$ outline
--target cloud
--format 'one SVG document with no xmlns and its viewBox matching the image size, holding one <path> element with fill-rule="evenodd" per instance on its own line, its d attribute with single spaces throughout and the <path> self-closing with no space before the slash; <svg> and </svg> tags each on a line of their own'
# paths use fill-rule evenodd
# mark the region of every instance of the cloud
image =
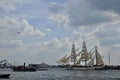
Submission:
<svg viewBox="0 0 120 80">
<path fill-rule="evenodd" d="M 81 46 L 83 40 L 82 39 L 83 35 L 85 38 L 85 40 L 87 45 L 88 51 L 94 47 L 94 45 L 97 45 L 98 47 L 99 52 L 100 50 L 100 54 L 101 54 L 105 57 L 103 58 L 106 65 L 108 62 L 108 53 L 110 53 L 112 57 L 111 60 L 111 64 L 112 64 L 116 65 L 118 60 L 119 60 L 120 56 L 119 58 L 120 53 L 119 55 L 120 43 L 120 34 L 119 36 L 120 32 L 120 21 L 118 20 L 114 20 L 116 21 L 105 23 L 104 23 L 97 25 L 94 27 L 93 27 L 89 25 L 90 26 L 85 26 L 78 28 L 75 30 L 74 29 L 73 35 L 74 33 L 74 38 L 77 44 L 77 46 Z"/>
<path fill-rule="evenodd" d="M 120 38 L 119 33 L 120 35 L 119 28 L 120 22 L 119 21 L 117 22 L 118 21 L 110 23 L 104 24 L 99 25 L 102 26 L 98 28 L 98 31 L 97 29 L 95 33 L 94 33 L 96 37 L 100 40 L 102 46 L 109 46 L 107 47 L 111 46 L 120 45 Z"/>
<path fill-rule="evenodd" d="M 48 28 L 44 30 L 46 31 L 44 32 L 48 33 L 52 33 L 52 30 L 49 28 Z"/>
<path fill-rule="evenodd" d="M 14 18 L 8 17 L 2 17 L 0 20 L 0 52 L 4 53 L 5 54 L 0 54 L 2 58 L 5 58 L 10 60 L 11 61 L 19 61 L 19 64 L 22 64 L 24 60 L 27 63 L 40 63 L 40 61 L 42 62 L 43 57 L 47 63 L 52 64 L 56 64 L 56 62 L 58 59 L 66 54 L 67 54 L 71 53 L 69 52 L 71 47 L 71 43 L 69 38 L 62 39 L 54 38 L 50 40 L 46 41 L 40 41 L 42 40 L 36 41 L 38 40 L 29 42 L 28 37 L 43 37 L 45 34 L 38 29 L 34 28 L 27 20 L 23 19 Z M 51 33 L 51 29 L 49 28 L 45 30 Z M 35 60 L 30 60 L 30 59 L 34 59 Z M 16 38 L 11 38 L 14 37 Z M 27 37 L 27 41 L 26 39 Z M 49 60 L 48 58 L 49 56 Z M 20 38 L 21 37 L 23 38 Z"/>
<path fill-rule="evenodd" d="M 60 4 L 53 2 L 52 2 L 48 8 L 49 11 L 53 13 L 57 13 L 63 10 L 64 8 L 64 6 Z"/>
<path fill-rule="evenodd" d="M 108 46 L 114 47 L 119 45 L 119 27 L 120 24 L 119 23 L 120 17 L 117 12 L 119 12 L 118 6 L 119 1 L 117 0 L 114 1 L 110 0 L 103 1 L 103 0 L 100 1 L 96 0 L 88 1 L 90 0 L 78 0 L 72 1 L 74 0 L 67 0 L 69 1 L 65 4 L 64 5 L 64 9 L 65 13 L 60 13 L 59 17 L 60 17 L 64 15 L 68 16 L 67 17 L 66 19 L 61 19 L 55 16 L 58 14 L 53 14 L 51 18 L 51 20 L 52 20 L 59 23 L 59 24 L 63 24 L 64 27 L 69 26 L 67 27 L 71 27 L 77 29 L 76 31 L 75 29 L 75 39 L 79 40 L 79 36 L 81 39 L 81 37 L 84 32 L 85 34 L 88 33 L 91 37 L 95 39 L 93 40 L 98 40 L 95 42 L 102 46 L 105 46 L 110 47 Z M 117 8 L 118 10 L 116 13 Z M 114 6 L 113 7 L 113 8 L 110 7 Z M 103 6 L 102 4 L 103 2 Z M 64 25 L 63 23 L 64 21 Z M 92 37 L 93 36 L 95 37 Z"/>
<path fill-rule="evenodd" d="M 53 21 L 57 23 L 59 25 L 65 25 L 69 22 L 68 15 L 62 14 L 53 14 L 55 15 L 50 15 L 48 18 L 48 19 Z"/>
<path fill-rule="evenodd" d="M 93 27 L 91 28 L 90 26 L 86 27 L 82 27 L 78 29 L 74 30 L 73 35 L 74 33 L 74 39 L 78 41 L 79 43 L 80 39 L 83 39 L 81 38 L 85 37 L 85 39 L 88 43 L 89 45 L 89 43 L 93 45 L 97 45 L 96 44 L 103 47 L 109 48 L 113 48 L 113 52 L 115 47 L 117 49 L 120 45 L 120 38 L 119 33 L 120 35 L 120 29 L 119 24 L 120 26 L 120 21 L 116 21 L 109 23 L 105 23 L 97 25 L 95 26 L 97 27 Z"/>
<path fill-rule="evenodd" d="M 22 20 L 21 22 L 21 26 L 23 27 L 20 28 L 22 31 L 21 35 L 25 35 L 34 36 L 42 36 L 40 37 L 44 36 L 44 32 L 43 34 L 40 30 L 36 29 L 33 29 L 35 28 L 26 21 L 27 20 Z"/>
<path fill-rule="evenodd" d="M 26 5 L 26 0 L 15 0 L 11 1 L 7 0 L 0 0 L 0 12 L 1 10 L 0 19 L 0 52 L 5 54 L 0 54 L 1 58 L 9 58 L 11 61 L 11 57 L 12 58 L 14 62 L 15 57 L 17 61 L 24 61 L 28 63 L 40 63 L 41 60 L 42 62 L 42 58 L 47 62 L 50 64 L 55 64 L 55 63 L 59 58 L 65 56 L 63 55 L 70 54 L 72 41 L 75 40 L 76 48 L 80 47 L 81 49 L 82 43 L 82 39 L 84 35 L 87 45 L 89 51 L 95 45 L 97 45 L 99 49 L 99 50 L 104 57 L 108 57 L 108 52 L 111 52 L 111 54 L 114 58 L 112 60 L 120 59 L 116 57 L 119 55 L 120 39 L 120 29 L 119 25 L 120 25 L 119 5 L 119 1 L 117 0 L 104 0 L 106 1 L 100 0 L 101 1 L 95 0 L 78 0 L 56 1 L 52 2 L 52 0 L 45 0 L 47 1 L 42 0 L 28 1 L 30 3 Z M 60 25 L 59 29 L 55 26 L 59 26 Z M 51 23 L 52 20 L 55 24 Z M 41 28 L 44 32 L 40 31 Z M 9 17 L 3 17 L 7 15 Z M 61 28 L 61 27 L 65 27 L 66 28 Z M 46 10 L 48 7 L 48 11 Z M 14 16 L 14 17 L 10 17 L 10 16 Z M 16 15 L 17 18 L 15 18 Z M 46 18 L 47 15 L 47 20 Z M 35 59 L 33 60 L 30 59 Z M 66 29 L 67 26 L 67 30 Z"/>
<path fill-rule="evenodd" d="M 45 34 L 41 31 L 39 29 L 35 29 L 32 25 L 29 24 L 27 20 L 24 19 L 20 20 L 13 18 L 7 17 L 3 17 L 5 18 L 1 18 L 0 21 L 0 36 L 4 36 L 4 37 L 8 36 L 12 36 L 10 37 L 14 36 L 18 37 L 16 36 L 26 37 L 24 36 L 37 37 L 38 36 L 43 37 Z"/>
<path fill-rule="evenodd" d="M 19 50 L 22 52 L 21 58 L 22 56 L 22 59 L 28 63 L 42 63 L 40 62 L 44 61 L 49 64 L 56 64 L 56 61 L 59 60 L 60 57 L 62 57 L 67 54 L 70 55 L 71 47 L 71 40 L 68 38 L 61 39 L 55 38 L 52 39 L 48 41 L 47 41 L 39 42 L 41 41 L 37 42 L 27 43 L 23 44 L 23 48 L 21 45 L 21 49 L 23 50 L 24 48 L 24 51 L 23 51 Z M 30 59 L 34 59 L 35 60 L 30 60 Z M 16 56 L 15 54 L 14 56 Z"/>
<path fill-rule="evenodd" d="M 8 40 L 4 39 L 0 39 L 0 48 L 12 48 L 19 47 L 23 45 L 23 42 L 20 40 L 14 40 L 6 39 Z"/>
<path fill-rule="evenodd" d="M 94 25 L 107 22 L 110 22 L 114 20 L 114 17 L 109 16 L 111 15 L 107 15 L 108 13 L 107 12 L 103 12 L 95 9 L 93 8 L 92 7 L 87 1 L 83 0 L 76 0 L 76 2 L 75 2 L 71 0 L 69 0 L 66 7 L 67 7 L 67 13 L 69 17 L 70 21 L 70 26 L 76 27 L 80 27 L 82 25 Z"/>
<path fill-rule="evenodd" d="M 11 0 L 13 1 L 7 0 L 0 0 L 0 8 L 7 12 L 12 11 L 14 11 L 15 10 L 17 5 L 23 3 L 23 0 Z M 24 0 L 24 2 L 25 2 L 25 1 Z"/>
<path fill-rule="evenodd" d="M 85 0 L 89 3 L 90 3 L 91 6 L 96 9 L 104 11 L 108 11 L 107 10 L 116 12 L 116 13 L 120 14 L 120 10 L 119 6 L 120 8 L 119 2 L 120 4 L 120 0 Z"/>
<path fill-rule="evenodd" d="M 23 60 L 24 62 L 28 58 L 32 58 L 30 57 L 31 55 L 32 54 L 34 55 L 34 53 L 32 53 L 32 50 L 29 45 L 28 47 L 27 45 L 28 43 L 33 44 L 29 42 L 31 39 L 42 38 L 45 36 L 45 33 L 44 33 L 40 30 L 31 25 L 28 21 L 24 19 L 20 19 L 12 17 L 1 17 L 0 20 L 0 49 L 1 55 L 0 53 L 1 58 L 9 59 L 11 61 L 16 61 L 16 60 L 20 62 L 21 65 L 21 61 L 23 64 Z M 31 51 L 30 53 L 27 52 L 30 52 L 26 50 L 31 50 Z"/>
<path fill-rule="evenodd" d="M 72 1 L 74 0 L 68 0 L 67 3 L 64 4 L 64 9 L 63 7 L 62 10 L 63 12 L 59 12 L 59 10 L 61 10 L 61 9 L 58 9 L 57 8 L 58 3 L 57 5 L 56 3 L 56 6 L 52 6 L 52 7 L 58 10 L 56 14 L 53 14 L 49 16 L 51 20 L 52 20 L 56 23 L 57 21 L 59 25 L 60 23 L 61 21 L 61 23 L 65 28 L 66 26 L 69 27 L 76 28 L 84 26 L 85 28 L 85 26 L 87 27 L 89 25 L 98 25 L 98 24 L 111 22 L 119 18 L 120 20 L 120 16 L 115 13 L 116 12 L 108 11 L 102 11 L 98 9 L 94 8 L 93 7 L 89 1 L 85 0 L 78 0 Z M 62 18 L 64 14 L 65 15 L 68 17 L 65 19 L 60 19 L 61 16 Z M 62 4 L 61 6 L 63 6 Z M 64 21 L 64 25 L 63 23 Z M 58 16 L 59 14 L 59 17 Z"/>
</svg>

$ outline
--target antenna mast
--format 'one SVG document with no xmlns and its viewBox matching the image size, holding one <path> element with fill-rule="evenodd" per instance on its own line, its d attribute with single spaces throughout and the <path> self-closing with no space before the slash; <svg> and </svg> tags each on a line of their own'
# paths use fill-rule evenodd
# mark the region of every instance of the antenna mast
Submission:
<svg viewBox="0 0 120 80">
<path fill-rule="evenodd" d="M 109 67 L 110 65 L 110 53 L 108 54 L 109 62 Z"/>
</svg>

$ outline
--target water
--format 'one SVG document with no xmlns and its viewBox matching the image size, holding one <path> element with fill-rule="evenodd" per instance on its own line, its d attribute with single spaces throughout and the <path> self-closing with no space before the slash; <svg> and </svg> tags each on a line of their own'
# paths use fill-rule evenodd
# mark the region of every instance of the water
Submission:
<svg viewBox="0 0 120 80">
<path fill-rule="evenodd" d="M 60 69 L 49 69 L 48 71 L 44 71 L 30 72 L 20 72 L 6 71 L 2 71 L 1 69 L 0 73 L 11 73 L 11 75 L 9 79 L 0 79 L 1 80 L 120 80 L 120 71 L 118 70 L 104 70 L 98 71 L 100 70 L 96 71 L 98 70 L 94 71 L 96 70 L 81 71 L 73 70 L 75 71 L 70 70 Z"/>
</svg>

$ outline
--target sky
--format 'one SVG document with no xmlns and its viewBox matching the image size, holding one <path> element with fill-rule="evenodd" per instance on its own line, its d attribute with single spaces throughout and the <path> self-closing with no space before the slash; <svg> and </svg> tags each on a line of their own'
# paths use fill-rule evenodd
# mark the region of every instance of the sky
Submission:
<svg viewBox="0 0 120 80">
<path fill-rule="evenodd" d="M 120 4 L 119 6 L 120 0 L 11 0 L 0 0 L 0 60 L 6 59 L 11 63 L 22 64 L 25 62 L 28 64 L 34 63 L 37 64 L 44 62 L 48 64 L 57 64 L 56 61 L 57 61 L 61 58 L 66 55 L 66 54 L 70 56 L 73 40 L 77 48 L 82 47 L 83 37 L 85 37 L 85 39 L 89 52 L 96 44 L 98 47 L 99 51 L 103 57 L 105 64 L 108 64 L 108 54 L 112 55 L 111 56 L 111 64 L 117 65 L 120 61 Z"/>
</svg>

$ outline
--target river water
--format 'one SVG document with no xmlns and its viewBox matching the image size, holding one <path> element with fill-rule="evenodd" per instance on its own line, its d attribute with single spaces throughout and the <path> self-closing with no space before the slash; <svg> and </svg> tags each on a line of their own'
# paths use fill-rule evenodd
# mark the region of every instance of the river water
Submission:
<svg viewBox="0 0 120 80">
<path fill-rule="evenodd" d="M 9 73 L 11 74 L 9 79 L 0 79 L 1 80 L 120 80 L 120 71 L 118 70 L 86 70 L 82 71 L 78 70 L 80 71 L 76 70 L 72 70 L 58 69 L 49 69 L 48 71 L 44 71 L 28 72 L 14 72 L 10 70 L 10 71 L 5 70 L 7 71 L 0 70 L 0 73 Z"/>
</svg>

